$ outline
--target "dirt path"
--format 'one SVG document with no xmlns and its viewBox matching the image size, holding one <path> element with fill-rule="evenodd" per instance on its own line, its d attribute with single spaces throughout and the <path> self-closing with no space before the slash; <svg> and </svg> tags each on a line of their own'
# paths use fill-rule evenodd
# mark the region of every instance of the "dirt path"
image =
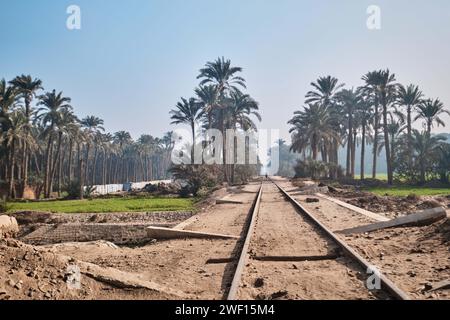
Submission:
<svg viewBox="0 0 450 320">
<path fill-rule="evenodd" d="M 297 299 L 301 300 L 324 299 L 344 299 L 348 300 L 361 299 L 375 299 L 374 295 L 367 290 L 364 285 L 365 278 L 361 269 L 347 258 L 343 257 L 333 260 L 312 261 L 300 262 L 267 262 L 250 260 L 242 278 L 242 285 L 237 296 L 242 299 Z M 255 232 L 250 251 L 252 257 L 259 256 L 291 256 L 324 255 L 331 253 L 336 249 L 335 244 L 328 241 L 320 232 L 301 216 L 291 204 L 287 202 L 277 188 L 272 183 L 265 183 L 263 189 L 262 200 Z"/>
<path fill-rule="evenodd" d="M 386 275 L 413 298 L 420 299 L 450 299 L 449 289 L 432 292 L 427 291 L 433 284 L 450 279 L 450 224 L 448 220 L 424 227 L 414 227 L 380 230 L 369 234 L 348 236 L 343 238 L 349 245 L 358 250 L 360 254 L 373 264 L 379 267 L 380 271 Z M 329 228 L 334 231 L 372 223 L 374 221 L 351 210 L 340 206 L 323 198 L 318 198 L 320 202 L 308 204 L 304 201 L 310 196 L 293 195 L 299 202 Z M 280 182 L 281 186 L 295 190 L 289 181 Z"/>
</svg>

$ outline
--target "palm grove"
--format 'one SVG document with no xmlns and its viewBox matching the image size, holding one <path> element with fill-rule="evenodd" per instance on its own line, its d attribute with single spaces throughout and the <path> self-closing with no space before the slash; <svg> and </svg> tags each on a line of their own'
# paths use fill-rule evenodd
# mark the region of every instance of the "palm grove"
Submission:
<svg viewBox="0 0 450 320">
<path fill-rule="evenodd" d="M 227 164 L 225 160 L 229 151 L 227 147 L 236 149 L 237 141 L 226 141 L 226 130 L 257 131 L 256 125 L 253 118 L 260 121 L 259 108 L 258 104 L 250 95 L 243 92 L 246 87 L 246 80 L 240 75 L 242 71 L 241 67 L 232 66 L 231 61 L 222 57 L 208 63 L 201 69 L 197 78 L 200 82 L 198 87 L 194 90 L 195 96 L 187 99 L 182 97 L 171 112 L 172 124 L 184 124 L 189 126 L 192 134 L 191 143 L 186 149 L 191 149 L 190 162 L 189 164 L 175 166 L 171 170 L 175 177 L 187 181 L 191 188 L 191 192 L 196 194 L 201 187 L 208 187 L 224 181 L 230 183 L 244 182 L 250 177 L 258 174 L 258 165 L 240 164 Z M 216 129 L 220 131 L 224 140 L 222 150 L 215 150 L 220 153 L 221 162 L 213 165 L 194 165 L 194 146 L 202 148 L 211 144 L 213 137 L 205 137 L 204 132 L 209 129 Z M 248 147 L 246 151 L 248 161 Z M 203 138 L 199 141 L 198 136 Z"/>
<path fill-rule="evenodd" d="M 62 191 L 68 190 L 77 197 L 83 198 L 83 185 L 122 183 L 136 181 L 147 181 L 166 177 L 173 145 L 170 132 L 162 138 L 157 138 L 150 135 L 142 135 L 137 141 L 133 141 L 129 132 L 123 131 L 112 134 L 105 132 L 103 119 L 90 115 L 80 120 L 74 113 L 70 98 L 57 91 L 44 92 L 42 81 L 29 76 L 21 75 L 8 82 L 3 79 L 0 83 L 0 175 L 1 189 L 7 193 L 10 198 L 22 197 L 27 190 L 31 190 L 38 198 L 42 195 L 48 199 L 54 192 L 61 196 Z"/>
<path fill-rule="evenodd" d="M 422 184 L 428 180 L 438 178 L 445 183 L 449 183 L 450 169 L 450 144 L 446 143 L 443 136 L 431 134 L 434 126 L 446 126 L 441 117 L 449 113 L 440 100 L 427 98 L 416 85 L 403 86 L 396 81 L 395 75 L 388 70 L 379 70 L 366 73 L 362 78 L 363 83 L 360 87 L 348 89 L 334 77 L 322 77 L 311 84 L 313 89 L 307 93 L 304 108 L 296 112 L 290 121 L 292 137 L 292 150 L 303 154 L 304 158 L 297 167 L 297 174 L 336 179 L 342 177 L 355 178 L 355 170 L 357 146 L 360 143 L 360 178 L 365 180 L 365 158 L 369 152 L 372 159 L 372 167 L 371 178 L 376 179 L 378 155 L 384 150 L 386 157 L 388 183 L 392 184 L 395 178 Z M 338 151 L 342 146 L 346 148 L 345 170 L 339 166 Z M 423 130 L 414 129 L 414 122 L 421 122 Z"/>
</svg>

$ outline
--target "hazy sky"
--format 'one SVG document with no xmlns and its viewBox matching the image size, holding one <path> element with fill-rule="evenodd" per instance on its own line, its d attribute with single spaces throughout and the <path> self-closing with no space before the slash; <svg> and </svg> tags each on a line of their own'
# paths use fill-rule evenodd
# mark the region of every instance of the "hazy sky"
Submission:
<svg viewBox="0 0 450 320">
<path fill-rule="evenodd" d="M 249 92 L 260 102 L 263 121 L 260 127 L 268 129 L 281 129 L 284 137 L 288 137 L 286 124 L 294 111 L 302 105 L 310 82 L 320 76 L 333 75 L 350 86 L 358 86 L 362 75 L 370 70 L 389 67 L 395 73 L 400 83 L 417 83 L 428 97 L 438 97 L 450 108 L 450 0 L 416 1 L 406 0 L 367 1 L 363 0 L 290 0 L 119 0 L 0 0 L 0 78 L 10 79 L 23 72 L 42 79 L 47 90 L 61 90 L 73 99 L 72 103 L 79 117 L 92 114 L 103 118 L 108 131 L 129 130 L 135 138 L 143 132 L 159 136 L 170 129 L 168 112 L 181 96 L 190 97 L 197 82 L 198 71 L 206 62 L 222 56 L 232 59 L 234 65 L 243 66 Z M 66 27 L 66 8 L 73 3 L 81 8 L 82 30 L 69 31 Z M 367 7 L 373 4 L 381 7 L 381 30 L 371 31 L 366 27 Z M 450 131 L 440 128 L 437 132 Z"/>
</svg>

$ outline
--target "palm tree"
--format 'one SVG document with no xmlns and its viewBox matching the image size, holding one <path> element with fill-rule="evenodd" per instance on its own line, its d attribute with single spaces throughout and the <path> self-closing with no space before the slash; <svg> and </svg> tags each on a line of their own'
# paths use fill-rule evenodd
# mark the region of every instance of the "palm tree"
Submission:
<svg viewBox="0 0 450 320">
<path fill-rule="evenodd" d="M 387 164 L 388 184 L 393 185 L 393 164 L 389 140 L 389 132 L 388 121 L 389 107 L 394 100 L 396 96 L 397 84 L 394 82 L 396 81 L 395 74 L 390 73 L 389 69 L 385 70 L 381 70 L 376 73 L 376 79 L 375 84 L 382 108 L 384 137 L 386 157 Z"/>
<path fill-rule="evenodd" d="M 15 87 L 20 96 L 24 99 L 25 105 L 25 114 L 27 125 L 23 128 L 29 135 L 31 128 L 29 127 L 30 123 L 32 112 L 31 104 L 33 99 L 36 95 L 39 90 L 43 89 L 42 85 L 42 81 L 38 79 L 34 79 L 29 75 L 22 75 L 18 76 L 11 81 L 9 83 Z M 22 194 L 28 183 L 28 168 L 29 156 L 28 147 L 26 143 L 23 144 L 22 159 L 23 182 L 23 187 Z"/>
<path fill-rule="evenodd" d="M 361 129 L 361 144 L 360 175 L 360 179 L 363 180 L 365 179 L 365 160 L 366 144 L 366 140 L 370 135 L 370 124 L 372 123 L 374 115 L 373 112 L 373 104 L 370 100 L 365 98 L 361 93 L 361 87 L 358 90 L 361 96 L 360 102 L 358 105 L 358 109 L 356 110 L 356 114 L 360 121 Z"/>
<path fill-rule="evenodd" d="M 409 165 L 411 165 L 412 157 L 412 150 L 411 146 L 412 138 L 412 113 L 418 105 L 422 103 L 422 99 L 423 95 L 418 86 L 417 86 L 411 84 L 406 87 L 402 85 L 398 86 L 397 100 L 397 104 L 406 108 L 407 116 L 407 130 L 408 152 L 408 157 Z"/>
<path fill-rule="evenodd" d="M 4 131 L 0 138 L 0 142 L 5 143 L 8 148 L 10 153 L 9 160 L 10 167 L 9 172 L 9 197 L 13 198 L 15 194 L 15 182 L 14 178 L 15 174 L 16 156 L 15 154 L 17 145 L 21 145 L 29 137 L 26 133 L 25 126 L 26 128 L 26 118 L 23 112 L 18 110 L 14 110 L 9 116 L 9 123 L 8 130 Z"/>
<path fill-rule="evenodd" d="M 125 174 L 125 158 L 124 158 L 127 145 L 131 144 L 132 140 L 130 133 L 125 131 L 119 131 L 114 134 L 114 141 L 117 145 L 118 143 L 118 148 L 120 156 L 120 167 L 118 162 L 116 162 L 116 166 L 115 171 L 117 176 L 119 173 L 119 168 L 120 170 L 120 177 L 122 177 L 118 180 L 124 181 L 128 180 Z"/>
<path fill-rule="evenodd" d="M 187 124 L 190 126 L 191 130 L 193 145 L 191 149 L 191 164 L 195 164 L 195 152 L 194 148 L 195 144 L 195 123 L 199 120 L 202 115 L 201 110 L 202 106 L 193 97 L 188 100 L 184 98 L 181 98 L 181 102 L 177 102 L 176 109 L 170 111 L 172 123 L 170 124 Z"/>
<path fill-rule="evenodd" d="M 236 74 L 243 72 L 241 67 L 233 67 L 230 60 L 223 57 L 211 62 L 207 62 L 204 68 L 201 69 L 197 79 L 202 79 L 199 86 L 210 85 L 215 86 L 218 94 L 218 104 L 219 114 L 218 118 L 219 127 L 222 133 L 223 139 L 223 146 L 224 176 L 226 181 L 229 181 L 229 177 L 227 171 L 226 161 L 227 147 L 225 122 L 226 114 L 226 95 L 233 91 L 238 91 L 242 88 L 246 88 L 245 81 L 246 80 Z"/>
<path fill-rule="evenodd" d="M 84 180 L 89 184 L 88 178 L 89 176 L 89 159 L 91 143 L 95 145 L 95 150 L 94 163 L 92 167 L 94 176 L 95 174 L 96 159 L 97 153 L 97 145 L 99 134 L 100 133 L 105 131 L 104 126 L 104 121 L 96 116 L 88 116 L 81 120 L 81 126 L 85 128 L 86 144 L 86 158 L 85 163 L 86 167 Z M 94 181 L 93 175 L 90 184 L 93 185 L 93 179 Z"/>
<path fill-rule="evenodd" d="M 67 97 L 64 97 L 62 92 L 56 93 L 56 89 L 51 92 L 48 92 L 41 96 L 39 98 L 38 106 L 42 106 L 37 111 L 38 115 L 36 120 L 41 122 L 44 128 L 45 128 L 43 134 L 48 138 L 46 156 L 46 162 L 44 184 L 44 191 L 46 198 L 50 197 L 51 190 L 50 187 L 51 185 L 50 176 L 52 169 L 51 164 L 51 160 L 53 156 L 53 142 L 55 130 L 60 122 L 61 122 L 65 112 L 73 110 L 70 105 L 71 99 Z"/>
<path fill-rule="evenodd" d="M 412 145 L 414 152 L 414 158 L 417 165 L 419 169 L 420 177 L 420 181 L 422 184 L 426 182 L 426 172 L 432 169 L 431 166 L 434 161 L 438 159 L 441 151 L 442 143 L 445 139 L 441 136 L 432 136 L 427 132 L 422 132 L 422 133 L 417 130 L 413 130 L 413 136 Z"/>
<path fill-rule="evenodd" d="M 311 104 L 307 106 L 301 111 L 296 111 L 293 118 L 287 123 L 293 126 L 289 131 L 293 134 L 291 150 L 298 152 L 302 152 L 307 146 L 311 146 L 312 156 L 313 160 L 317 160 L 319 147 L 324 141 L 330 141 L 333 139 L 339 141 L 339 135 L 335 130 L 331 116 L 327 109 L 327 107 L 316 103 L 317 104 Z"/>
<path fill-rule="evenodd" d="M 205 114 L 207 115 L 208 123 L 208 128 L 211 129 L 212 127 L 212 117 L 214 112 L 220 108 L 219 101 L 217 86 L 213 85 L 208 85 L 206 86 L 201 86 L 195 89 L 195 92 L 197 96 Z"/>
<path fill-rule="evenodd" d="M 356 127 L 354 123 L 354 115 L 360 103 L 360 96 L 352 89 L 350 90 L 344 89 L 336 95 L 337 100 L 342 104 L 343 108 L 344 118 L 348 120 L 347 127 L 348 131 L 347 136 L 347 158 L 346 175 L 349 177 L 354 177 L 354 169 L 355 165 L 353 160 L 355 147 L 354 134 Z"/>
<path fill-rule="evenodd" d="M 379 147 L 380 115 L 380 97 L 378 88 L 379 88 L 380 79 L 378 71 L 369 72 L 362 77 L 362 79 L 365 83 L 361 90 L 362 92 L 368 100 L 373 102 L 374 112 L 374 116 L 373 129 L 374 133 L 373 140 L 373 147 L 372 154 L 373 158 L 372 165 L 372 178 L 375 179 L 377 172 L 377 165 L 378 153 L 380 149 Z"/>
<path fill-rule="evenodd" d="M 328 111 L 332 117 L 335 129 L 336 132 L 340 131 L 340 116 L 336 101 L 336 93 L 346 85 L 344 84 L 339 84 L 339 80 L 337 78 L 330 76 L 322 77 L 311 83 L 311 85 L 314 89 L 306 94 L 306 104 L 313 104 L 318 103 L 329 109 Z M 338 160 L 339 139 L 333 139 L 330 144 L 330 148 L 329 152 L 330 162 L 334 164 L 334 168 L 338 166 L 339 158 Z M 334 178 L 336 174 L 335 170 L 331 170 L 330 175 Z M 328 159 L 322 159 L 325 161 Z"/>
<path fill-rule="evenodd" d="M 431 100 L 433 99 L 428 99 L 418 106 L 418 114 L 415 118 L 415 120 L 421 119 L 421 118 L 425 120 L 428 135 L 431 134 L 431 129 L 435 122 L 438 126 L 440 125 L 445 127 L 445 122 L 438 116 L 445 114 L 450 115 L 449 111 L 444 109 L 443 103 L 439 99 Z"/>
<path fill-rule="evenodd" d="M 231 60 L 222 57 L 217 59 L 213 62 L 207 62 L 204 68 L 200 69 L 200 73 L 197 77 L 197 79 L 202 79 L 199 86 L 203 86 L 209 84 L 215 85 L 220 96 L 226 91 L 239 90 L 238 86 L 241 87 L 246 88 L 245 81 L 242 77 L 235 75 L 243 71 L 242 67 L 231 67 Z"/>
</svg>

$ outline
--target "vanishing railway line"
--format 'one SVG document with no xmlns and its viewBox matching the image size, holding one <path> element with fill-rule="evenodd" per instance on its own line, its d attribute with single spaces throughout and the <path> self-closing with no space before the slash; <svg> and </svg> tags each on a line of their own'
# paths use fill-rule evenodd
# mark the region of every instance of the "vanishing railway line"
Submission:
<svg viewBox="0 0 450 320">
<path fill-rule="evenodd" d="M 254 202 L 249 219 L 247 231 L 231 286 L 227 296 L 227 300 L 246 299 L 268 299 L 275 298 L 298 299 L 398 299 L 405 300 L 409 299 L 408 295 L 382 274 L 377 274 L 382 289 L 370 291 L 365 284 L 369 275 L 367 270 L 373 267 L 353 249 L 331 231 L 309 212 L 283 188 L 272 181 L 263 182 Z"/>
</svg>

